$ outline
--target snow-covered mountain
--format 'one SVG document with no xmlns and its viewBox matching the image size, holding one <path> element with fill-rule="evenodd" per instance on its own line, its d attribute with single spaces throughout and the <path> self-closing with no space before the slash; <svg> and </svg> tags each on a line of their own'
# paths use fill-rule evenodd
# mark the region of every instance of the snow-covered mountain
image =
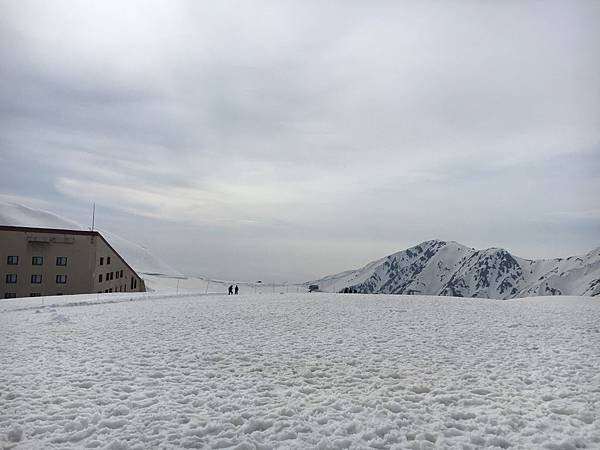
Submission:
<svg viewBox="0 0 600 450">
<path fill-rule="evenodd" d="M 307 283 L 318 284 L 321 290 L 335 292 L 350 288 L 360 293 L 406 294 L 439 295 L 504 299 L 546 295 L 571 295 L 594 296 L 600 295 L 600 247 L 582 256 L 542 260 L 528 260 L 514 256 L 504 249 L 494 248 L 478 250 L 450 241 L 431 240 L 370 263 L 361 269 L 347 271 Z"/>
<path fill-rule="evenodd" d="M 76 230 L 83 230 L 88 229 L 78 223 L 44 210 L 36 209 L 17 203 L 0 201 L 0 225 L 49 228 Z M 183 275 L 153 254 L 144 247 L 105 230 L 97 229 L 118 253 L 140 274 L 156 274 L 179 277 Z"/>
</svg>

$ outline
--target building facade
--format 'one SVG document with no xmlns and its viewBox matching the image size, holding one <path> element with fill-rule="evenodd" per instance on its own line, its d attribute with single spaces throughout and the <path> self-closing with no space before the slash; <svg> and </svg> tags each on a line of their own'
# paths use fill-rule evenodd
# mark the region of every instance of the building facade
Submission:
<svg viewBox="0 0 600 450">
<path fill-rule="evenodd" d="M 0 298 L 118 292 L 142 292 L 146 290 L 143 280 L 111 246 L 98 231 L 69 230 L 4 226 L 0 226 Z"/>
</svg>

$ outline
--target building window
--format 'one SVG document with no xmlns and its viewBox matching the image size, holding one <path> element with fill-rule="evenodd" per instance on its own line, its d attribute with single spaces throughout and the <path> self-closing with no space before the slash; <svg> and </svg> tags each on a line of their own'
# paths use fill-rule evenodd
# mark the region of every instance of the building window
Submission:
<svg viewBox="0 0 600 450">
<path fill-rule="evenodd" d="M 7 256 L 7 265 L 17 265 L 18 263 L 18 256 Z"/>
<path fill-rule="evenodd" d="M 16 298 L 16 293 L 12 292 L 9 292 L 5 293 L 4 297 L 5 299 L 12 298 Z"/>
<path fill-rule="evenodd" d="M 40 274 L 35 274 L 31 275 L 31 283 L 34 284 L 41 284 L 42 282 L 42 275 Z"/>
<path fill-rule="evenodd" d="M 101 283 L 103 279 L 103 275 L 101 274 L 99 274 L 99 278 L 98 282 L 99 282 Z"/>
<path fill-rule="evenodd" d="M 133 282 L 134 284 L 134 278 L 131 278 L 130 284 L 130 288 L 132 291 L 134 287 Z"/>
<path fill-rule="evenodd" d="M 108 266 L 111 262 L 111 257 L 109 257 L 111 256 L 107 257 L 107 264 Z"/>
<path fill-rule="evenodd" d="M 113 280 L 114 278 L 114 272 L 111 272 L 110 275 L 110 279 Z"/>
<path fill-rule="evenodd" d="M 32 265 L 43 265 L 43 257 L 41 256 L 33 256 L 32 259 Z"/>
<path fill-rule="evenodd" d="M 100 260 L 99 265 L 103 265 L 104 263 L 104 258 L 102 257 L 100 257 Z"/>
<path fill-rule="evenodd" d="M 123 271 L 121 268 L 120 273 L 120 278 L 123 278 Z"/>
<path fill-rule="evenodd" d="M 57 257 L 56 260 L 56 265 L 59 266 L 66 266 L 67 264 L 67 257 Z"/>
<path fill-rule="evenodd" d="M 113 290 L 111 287 L 109 290 L 109 293 L 112 293 L 113 291 Z"/>
<path fill-rule="evenodd" d="M 66 284 L 67 280 L 67 276 L 65 275 L 56 275 L 56 283 L 59 284 Z"/>
<path fill-rule="evenodd" d="M 37 292 L 33 293 L 30 293 L 30 297 L 41 297 L 41 293 Z"/>
<path fill-rule="evenodd" d="M 17 274 L 7 274 L 6 277 L 6 283 L 9 284 L 13 284 L 17 283 Z"/>
</svg>

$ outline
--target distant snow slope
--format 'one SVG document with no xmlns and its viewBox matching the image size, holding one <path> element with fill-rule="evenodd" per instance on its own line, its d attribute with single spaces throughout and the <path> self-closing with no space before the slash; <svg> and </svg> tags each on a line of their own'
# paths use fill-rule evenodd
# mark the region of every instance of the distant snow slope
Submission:
<svg viewBox="0 0 600 450">
<path fill-rule="evenodd" d="M 79 230 L 87 229 L 80 224 L 47 211 L 32 208 L 16 203 L 9 203 L 0 201 L 0 225 L 4 225 Z M 154 255 L 144 247 L 104 230 L 97 230 L 134 269 L 139 273 L 161 274 L 171 276 L 182 276 L 182 274 Z"/>
<path fill-rule="evenodd" d="M 582 256 L 544 260 L 528 260 L 517 257 L 502 249 L 495 248 L 476 250 L 454 242 L 432 240 L 372 262 L 360 269 L 344 272 L 307 283 L 318 284 L 323 291 L 336 292 L 348 287 L 362 293 L 421 294 L 504 299 L 521 297 L 545 295 L 572 295 L 595 296 L 600 295 L 600 247 Z"/>
<path fill-rule="evenodd" d="M 130 241 L 105 230 L 99 229 L 99 231 L 104 237 L 135 270 L 139 273 L 148 274 L 157 274 L 173 276 L 183 276 L 182 273 L 173 268 L 153 254 L 146 248 L 136 243 Z"/>
<path fill-rule="evenodd" d="M 54 297 L 0 301 L 0 449 L 237 449 L 374 449 L 409 450 L 522 449 L 567 450 L 600 449 L 600 301 L 581 297 L 526 298 L 520 301 L 485 301 L 447 297 L 315 294 L 157 296 L 146 292 Z"/>
<path fill-rule="evenodd" d="M 307 287 L 303 284 L 263 283 L 238 281 L 234 280 L 218 280 L 205 277 L 198 277 L 184 276 L 180 277 L 155 274 L 144 274 L 144 280 L 148 291 L 153 292 L 167 294 L 216 293 L 227 293 L 229 285 L 238 285 L 240 294 L 254 294 L 291 293 L 308 292 Z"/>
<path fill-rule="evenodd" d="M 78 223 L 57 215 L 48 211 L 32 208 L 16 203 L 9 203 L 0 201 L 0 225 L 38 227 L 48 228 L 80 230 L 86 229 Z"/>
</svg>

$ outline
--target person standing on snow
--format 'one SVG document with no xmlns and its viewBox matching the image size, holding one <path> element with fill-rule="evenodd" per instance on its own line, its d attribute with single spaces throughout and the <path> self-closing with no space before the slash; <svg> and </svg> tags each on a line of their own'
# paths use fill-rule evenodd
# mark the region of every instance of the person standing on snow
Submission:
<svg viewBox="0 0 600 450">
<path fill-rule="evenodd" d="M 237 284 L 235 287 L 235 295 L 238 295 L 239 293 L 239 288 Z"/>
<path fill-rule="evenodd" d="M 232 295 L 233 293 L 233 285 L 230 285 L 228 289 L 228 295 Z"/>
</svg>

